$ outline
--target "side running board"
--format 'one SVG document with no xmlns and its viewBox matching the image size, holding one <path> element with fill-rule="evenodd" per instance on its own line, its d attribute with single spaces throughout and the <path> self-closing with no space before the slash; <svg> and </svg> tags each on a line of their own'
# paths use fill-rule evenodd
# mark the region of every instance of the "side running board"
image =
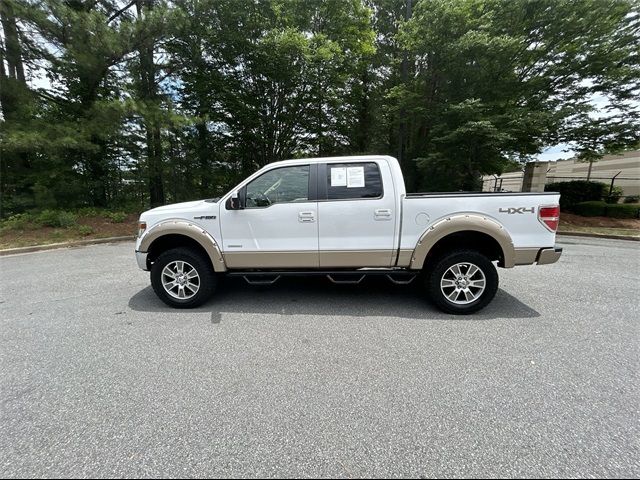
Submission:
<svg viewBox="0 0 640 480">
<path fill-rule="evenodd" d="M 356 285 L 361 283 L 366 277 L 373 276 L 384 276 L 391 282 L 397 285 L 406 285 L 411 283 L 416 277 L 418 272 L 406 270 L 378 268 L 365 268 L 354 270 L 283 270 L 271 272 L 265 271 L 233 271 L 227 272 L 227 276 L 236 277 L 242 277 L 249 285 L 271 285 L 277 282 L 280 278 L 285 277 L 297 276 L 302 277 L 323 276 L 329 279 L 332 283 L 345 285 L 349 284 Z"/>
<path fill-rule="evenodd" d="M 366 275 L 363 274 L 358 277 L 360 278 L 355 279 L 351 279 L 339 280 L 335 278 L 330 274 L 326 275 L 326 276 L 332 283 L 337 284 L 358 284 L 362 282 Z"/>
<path fill-rule="evenodd" d="M 260 277 L 251 278 L 247 275 L 243 275 L 244 280 L 251 285 L 271 285 L 277 282 L 281 277 L 281 275 L 272 276 L 271 278 L 267 275 Z"/>
</svg>

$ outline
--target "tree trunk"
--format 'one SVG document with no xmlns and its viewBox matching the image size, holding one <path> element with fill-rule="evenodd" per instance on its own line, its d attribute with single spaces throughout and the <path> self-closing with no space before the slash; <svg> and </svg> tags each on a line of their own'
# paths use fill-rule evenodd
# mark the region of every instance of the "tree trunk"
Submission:
<svg viewBox="0 0 640 480">
<path fill-rule="evenodd" d="M 8 66 L 8 77 L 16 80 L 25 85 L 25 80 L 24 69 L 22 59 L 20 42 L 14 14 L 12 6 L 8 0 L 0 0 L 0 17 L 5 39 L 5 44 L 6 58 Z"/>
<path fill-rule="evenodd" d="M 25 79 L 20 40 L 12 7 L 10 3 L 6 0 L 0 0 L 0 21 L 4 35 L 4 52 L 0 52 L 0 106 L 5 121 L 10 122 L 18 117 L 18 112 L 20 108 L 20 98 L 22 93 L 26 93 L 27 88 Z M 6 71 L 5 68 L 5 59 L 6 61 Z"/>
<path fill-rule="evenodd" d="M 23 64 L 21 43 L 15 17 L 11 3 L 7 0 L 0 0 L 0 22 L 3 32 L 4 50 L 0 49 L 0 109 L 4 121 L 2 128 L 5 129 L 15 124 L 14 122 L 22 120 L 29 110 L 27 105 L 31 98 L 26 83 Z M 0 152 L 0 218 L 6 214 L 5 207 L 8 199 L 17 194 L 22 194 L 28 197 L 32 196 L 32 189 L 33 183 L 29 175 L 30 166 L 29 157 L 25 151 L 7 151 L 3 148 Z"/>
<path fill-rule="evenodd" d="M 149 186 L 150 202 L 152 207 L 165 204 L 165 198 L 163 180 L 163 166 L 162 157 L 161 134 L 159 125 L 155 121 L 147 122 L 147 145 L 149 168 Z"/>
<path fill-rule="evenodd" d="M 197 151 L 199 167 L 201 174 L 201 180 L 200 184 L 201 192 L 205 196 L 209 194 L 211 170 L 210 161 L 211 152 L 209 151 L 208 144 L 208 133 L 205 121 L 201 120 L 196 124 L 197 138 Z"/>
<path fill-rule="evenodd" d="M 406 132 L 407 128 L 406 119 L 406 112 L 402 106 L 399 113 L 398 147 L 398 160 L 404 173 L 407 169 L 405 167 L 406 162 L 405 153 Z M 401 81 L 402 85 L 406 86 L 408 81 L 408 77 L 409 63 L 408 54 L 405 50 L 403 53 L 403 58 L 401 64 Z M 412 15 L 412 0 L 406 0 L 405 21 L 408 21 Z"/>
<path fill-rule="evenodd" d="M 158 206 L 165 203 L 165 198 L 163 180 L 163 167 L 161 133 L 158 116 L 148 110 L 159 107 L 158 87 L 156 81 L 156 72 L 157 68 L 154 61 L 154 39 L 149 37 L 139 50 L 140 71 L 139 88 L 139 97 L 146 105 L 147 109 L 144 120 L 144 127 L 146 131 L 147 165 L 150 202 L 152 207 Z M 137 0 L 136 7 L 139 19 L 143 16 L 145 10 L 153 10 L 154 0 Z"/>
<path fill-rule="evenodd" d="M 93 151 L 87 152 L 87 169 L 89 176 L 89 183 L 91 200 L 92 206 L 104 208 L 107 206 L 107 186 L 108 182 L 107 173 L 107 149 L 103 140 L 92 134 L 91 139 L 91 143 L 99 147 L 97 151 Z"/>
<path fill-rule="evenodd" d="M 356 137 L 356 148 L 359 154 L 368 153 L 372 137 L 371 126 L 372 128 L 372 121 L 370 95 L 370 78 L 368 66 L 364 65 L 362 70 L 360 79 L 362 83 L 362 96 L 359 103 L 357 128 Z"/>
</svg>

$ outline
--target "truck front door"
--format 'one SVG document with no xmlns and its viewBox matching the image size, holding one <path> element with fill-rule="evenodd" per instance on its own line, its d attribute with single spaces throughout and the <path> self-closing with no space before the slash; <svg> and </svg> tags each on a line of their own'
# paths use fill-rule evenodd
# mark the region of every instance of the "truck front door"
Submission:
<svg viewBox="0 0 640 480">
<path fill-rule="evenodd" d="M 271 268 L 315 268 L 319 267 L 318 248 L 318 206 L 315 197 L 317 165 L 297 165 L 280 167 L 267 171 L 249 182 L 240 191 L 245 209 L 233 210 L 222 204 L 220 212 L 223 249 L 227 268 L 246 269 Z"/>
</svg>

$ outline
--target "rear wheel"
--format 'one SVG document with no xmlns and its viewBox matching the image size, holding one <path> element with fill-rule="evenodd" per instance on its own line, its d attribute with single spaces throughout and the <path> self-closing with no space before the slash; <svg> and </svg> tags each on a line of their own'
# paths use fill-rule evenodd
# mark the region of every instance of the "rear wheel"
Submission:
<svg viewBox="0 0 640 480">
<path fill-rule="evenodd" d="M 199 306 L 206 302 L 213 294 L 216 284 L 216 277 L 210 262 L 198 252 L 185 248 L 175 248 L 162 253 L 154 262 L 151 269 L 151 283 L 156 294 L 167 305 L 178 308 L 191 308 Z"/>
<path fill-rule="evenodd" d="M 431 263 L 432 267 L 431 271 L 427 272 L 426 281 L 426 287 L 430 298 L 436 306 L 445 312 L 455 314 L 469 314 L 479 311 L 491 302 L 498 289 L 498 274 L 494 265 L 487 257 L 476 251 L 470 250 L 459 250 L 443 255 Z"/>
</svg>

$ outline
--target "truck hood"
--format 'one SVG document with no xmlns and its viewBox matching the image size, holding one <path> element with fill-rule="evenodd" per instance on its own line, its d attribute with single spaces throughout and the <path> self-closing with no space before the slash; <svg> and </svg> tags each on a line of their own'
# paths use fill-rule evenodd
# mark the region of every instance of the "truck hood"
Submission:
<svg viewBox="0 0 640 480">
<path fill-rule="evenodd" d="M 206 202 L 203 200 L 196 200 L 198 201 L 193 201 L 171 204 L 162 206 L 151 209 L 143 213 L 143 215 L 146 214 L 154 215 L 159 214 L 166 214 L 176 212 L 189 211 L 202 205 Z"/>
<path fill-rule="evenodd" d="M 193 220 L 194 216 L 205 215 L 210 215 L 217 210 L 216 199 L 211 200 L 201 200 L 186 202 L 171 204 L 154 208 L 143 212 L 140 217 L 140 221 L 146 221 L 150 226 L 161 220 L 172 218 L 181 218 Z"/>
</svg>

